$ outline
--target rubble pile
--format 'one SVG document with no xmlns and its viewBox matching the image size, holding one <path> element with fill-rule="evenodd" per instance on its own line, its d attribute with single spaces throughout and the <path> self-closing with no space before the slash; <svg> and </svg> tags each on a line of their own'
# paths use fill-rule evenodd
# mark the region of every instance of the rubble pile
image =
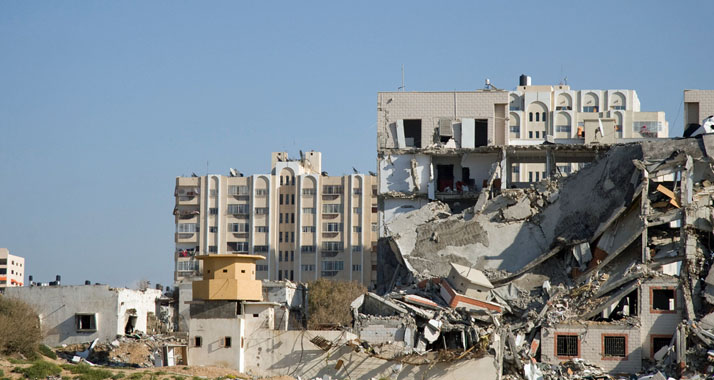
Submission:
<svg viewBox="0 0 714 380">
<path fill-rule="evenodd" d="M 711 249 L 714 225 L 714 134 L 692 139 L 641 142 L 616 146 L 571 176 L 545 180 L 529 189 L 504 189 L 499 192 L 483 192 L 475 206 L 453 215 L 446 204 L 434 201 L 414 211 L 398 214 L 383 223 L 389 236 L 380 241 L 381 283 L 388 285 L 377 294 L 368 293 L 353 302 L 354 328 L 361 345 L 379 356 L 381 346 L 390 347 L 390 358 L 431 355 L 430 360 L 459 360 L 471 353 L 492 355 L 501 378 L 552 379 L 606 378 L 636 374 L 641 378 L 714 376 L 714 253 Z"/>
<path fill-rule="evenodd" d="M 146 368 L 162 365 L 162 348 L 167 345 L 172 346 L 186 345 L 186 337 L 178 336 L 181 334 L 162 334 L 148 335 L 138 332 L 132 335 L 120 336 L 111 342 L 103 343 L 96 341 L 90 343 L 65 346 L 57 350 L 57 354 L 69 361 L 76 363 L 81 361 L 97 365 L 124 367 Z M 178 362 L 182 358 L 177 358 Z"/>
</svg>

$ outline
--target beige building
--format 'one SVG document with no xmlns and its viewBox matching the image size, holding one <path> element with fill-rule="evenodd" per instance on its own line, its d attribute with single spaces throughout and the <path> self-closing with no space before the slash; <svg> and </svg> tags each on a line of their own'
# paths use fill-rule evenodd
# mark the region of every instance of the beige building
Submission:
<svg viewBox="0 0 714 380">
<path fill-rule="evenodd" d="M 174 212 L 176 228 L 175 281 L 194 280 L 201 272 L 201 263 L 196 256 L 211 254 L 244 254 L 265 256 L 264 260 L 257 261 L 255 276 L 259 279 L 305 282 L 323 277 L 346 281 L 357 281 L 369 286 L 375 281 L 376 261 L 376 228 L 377 224 L 376 179 L 373 175 L 355 174 L 340 176 L 329 176 L 321 170 L 321 153 L 312 151 L 304 153 L 299 159 L 290 159 L 285 151 L 272 153 L 270 173 L 245 176 L 235 173 L 231 176 L 211 175 L 196 177 L 177 177 L 175 190 L 176 204 Z"/>
<path fill-rule="evenodd" d="M 25 259 L 19 256 L 11 255 L 7 248 L 0 248 L 0 288 L 23 286 L 25 269 L 24 265 Z"/>
<path fill-rule="evenodd" d="M 703 120 L 711 116 L 714 116 L 714 90 L 684 90 L 684 127 L 685 131 L 691 124 L 701 125 Z"/>
<path fill-rule="evenodd" d="M 464 92 L 379 92 L 377 102 L 377 133 L 379 193 L 381 205 L 380 223 L 386 223 L 395 215 L 421 207 L 433 199 L 448 203 L 452 210 L 459 211 L 474 205 L 484 188 L 499 189 L 528 186 L 552 175 L 566 175 L 575 171 L 583 164 L 592 161 L 605 145 L 668 136 L 668 126 L 664 112 L 642 112 L 635 90 L 571 90 L 568 85 L 548 86 L 532 86 L 528 77 L 522 76 L 522 83 L 513 92 L 493 88 Z"/>
</svg>

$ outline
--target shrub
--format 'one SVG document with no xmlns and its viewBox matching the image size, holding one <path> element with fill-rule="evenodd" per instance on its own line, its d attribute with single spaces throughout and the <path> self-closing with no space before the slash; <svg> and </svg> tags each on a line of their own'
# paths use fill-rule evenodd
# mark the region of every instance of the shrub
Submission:
<svg viewBox="0 0 714 380">
<path fill-rule="evenodd" d="M 39 344 L 38 351 L 43 355 L 49 358 L 53 359 L 57 359 L 57 356 L 55 352 L 49 347 L 43 344 Z"/>
<path fill-rule="evenodd" d="M 37 357 L 36 350 L 42 337 L 38 316 L 29 305 L 17 299 L 5 297 L 0 297 L 0 353 L 6 355 L 11 355 L 16 353 L 20 353 L 26 357 L 33 358 Z"/>
<path fill-rule="evenodd" d="M 59 366 L 53 363 L 47 362 L 40 360 L 36 360 L 30 367 L 24 368 L 19 370 L 19 373 L 23 374 L 26 378 L 31 379 L 44 379 L 50 376 L 59 376 L 62 370 Z"/>
<path fill-rule="evenodd" d="M 308 329 L 317 329 L 327 327 L 336 327 L 349 325 L 352 320 L 350 305 L 353 300 L 367 291 L 364 286 L 356 282 L 338 282 L 325 279 L 320 279 L 309 283 L 308 288 L 308 311 L 309 315 L 308 324 Z"/>
<path fill-rule="evenodd" d="M 62 368 L 74 374 L 80 375 L 74 378 L 76 379 L 83 380 L 101 380 L 110 378 L 114 375 L 111 371 L 104 369 L 98 368 L 94 368 L 86 364 L 70 365 L 72 364 L 66 364 L 61 366 Z"/>
<path fill-rule="evenodd" d="M 111 377 L 113 380 L 117 380 L 121 379 L 125 377 L 125 374 L 122 372 L 118 372 Z"/>
</svg>

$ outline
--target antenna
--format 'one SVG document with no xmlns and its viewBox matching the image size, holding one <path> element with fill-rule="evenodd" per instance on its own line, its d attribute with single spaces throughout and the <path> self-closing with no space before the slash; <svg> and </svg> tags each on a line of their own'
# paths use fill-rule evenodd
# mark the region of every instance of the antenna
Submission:
<svg viewBox="0 0 714 380">
<path fill-rule="evenodd" d="M 402 76 L 401 87 L 400 87 L 397 89 L 403 92 L 404 92 L 406 88 L 405 83 L 404 66 L 404 64 L 402 64 L 401 67 L 401 74 Z"/>
</svg>

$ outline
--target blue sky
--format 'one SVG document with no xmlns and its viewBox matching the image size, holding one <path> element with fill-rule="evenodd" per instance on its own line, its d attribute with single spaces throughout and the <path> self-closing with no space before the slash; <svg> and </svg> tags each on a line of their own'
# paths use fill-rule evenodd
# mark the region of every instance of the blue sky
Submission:
<svg viewBox="0 0 714 380">
<path fill-rule="evenodd" d="M 498 88 L 513 89 L 521 73 L 532 75 L 534 84 L 557 84 L 565 75 L 573 89 L 636 89 L 644 110 L 665 110 L 672 135 L 682 134 L 682 91 L 686 88 L 714 89 L 714 30 L 707 20 L 714 12 L 714 2 L 630 1 L 568 2 L 452 2 L 437 5 L 425 2 L 309 2 L 5 1 L 0 3 L 0 246 L 27 258 L 26 273 L 46 282 L 61 274 L 65 283 L 99 282 L 128 287 L 142 279 L 167 284 L 173 280 L 173 188 L 176 176 L 226 172 L 232 166 L 247 174 L 268 172 L 270 151 L 322 150 L 324 169 L 334 175 L 376 169 L 376 92 L 396 90 L 401 81 L 400 66 L 405 65 L 407 91 L 482 89 L 486 77 Z"/>
</svg>

